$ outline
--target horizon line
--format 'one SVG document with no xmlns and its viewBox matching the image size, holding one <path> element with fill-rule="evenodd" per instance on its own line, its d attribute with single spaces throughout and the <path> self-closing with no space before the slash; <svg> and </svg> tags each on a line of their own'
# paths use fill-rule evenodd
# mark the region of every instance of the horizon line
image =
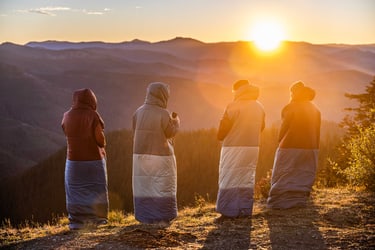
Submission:
<svg viewBox="0 0 375 250">
<path fill-rule="evenodd" d="M 9 43 L 17 45 L 25 46 L 30 43 L 45 43 L 49 42 L 64 43 L 80 44 L 81 43 L 97 43 L 112 44 L 133 43 L 137 42 L 144 43 L 154 44 L 173 41 L 174 40 L 192 40 L 201 43 L 206 44 L 229 43 L 245 42 L 249 43 L 253 43 L 253 40 L 239 40 L 223 41 L 207 42 L 197 39 L 189 37 L 176 36 L 170 39 L 164 40 L 154 41 L 150 41 L 137 38 L 130 40 L 125 40 L 114 42 L 115 41 L 95 40 L 83 40 L 79 41 L 69 40 L 59 40 L 55 39 L 39 40 L 31 40 L 22 44 L 23 43 L 19 43 L 10 41 L 4 41 L 0 43 L 0 45 Z M 289 40 L 282 40 L 281 43 L 305 43 L 315 45 L 354 45 L 352 46 L 359 45 L 375 45 L 375 42 L 369 43 L 348 43 L 338 42 L 316 43 L 301 40 L 297 41 Z"/>
</svg>

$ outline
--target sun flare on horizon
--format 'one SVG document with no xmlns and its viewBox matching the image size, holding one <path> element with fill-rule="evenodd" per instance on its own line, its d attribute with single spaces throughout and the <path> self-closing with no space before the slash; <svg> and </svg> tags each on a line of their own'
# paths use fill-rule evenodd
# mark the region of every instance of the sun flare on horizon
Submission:
<svg viewBox="0 0 375 250">
<path fill-rule="evenodd" d="M 283 26 L 279 23 L 275 21 L 269 20 L 263 20 L 255 23 L 251 29 L 250 34 L 250 38 L 258 49 L 265 52 L 269 52 L 278 49 L 283 39 L 285 39 L 285 34 Z"/>
</svg>

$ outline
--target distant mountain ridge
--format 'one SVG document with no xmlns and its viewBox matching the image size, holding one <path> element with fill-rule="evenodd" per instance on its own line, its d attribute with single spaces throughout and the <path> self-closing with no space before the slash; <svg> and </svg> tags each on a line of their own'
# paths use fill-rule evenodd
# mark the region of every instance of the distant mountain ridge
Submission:
<svg viewBox="0 0 375 250">
<path fill-rule="evenodd" d="M 177 37 L 171 40 L 161 41 L 153 43 L 152 42 L 136 39 L 131 41 L 127 41 L 115 43 L 111 43 L 98 41 L 86 42 L 80 42 L 58 41 L 54 41 L 52 40 L 40 42 L 29 42 L 24 45 L 26 46 L 36 48 L 41 48 L 53 50 L 79 49 L 90 48 L 106 48 L 115 49 L 115 48 L 119 49 L 134 48 L 134 46 L 148 46 L 152 44 L 154 45 L 169 44 L 178 44 L 179 46 L 194 45 L 200 45 L 204 44 L 203 42 L 190 38 Z"/>
<path fill-rule="evenodd" d="M 267 55 L 260 54 L 251 43 L 245 41 L 206 43 L 190 38 L 177 37 L 173 39 L 154 43 L 138 40 L 117 43 L 91 42 L 78 43 L 57 41 L 31 42 L 24 45 L 6 43 L 0 44 L 0 137 L 0 171 L 4 177 L 37 163 L 65 145 L 65 140 L 60 126 L 62 114 L 70 108 L 73 90 L 80 88 L 92 88 L 98 97 L 98 108 L 106 124 L 106 132 L 130 127 L 132 114 L 137 107 L 143 103 L 147 85 L 154 81 L 162 81 L 171 85 L 171 95 L 168 108 L 179 113 L 181 117 L 183 130 L 217 127 L 224 108 L 232 99 L 231 86 L 237 79 L 247 79 L 261 88 L 260 99 L 266 110 L 267 126 L 280 119 L 281 108 L 289 101 L 289 85 L 297 80 L 302 80 L 318 91 L 315 101 L 322 111 L 322 118 L 328 120 L 339 121 L 344 115 L 343 109 L 354 104 L 344 97 L 344 92 L 355 93 L 362 92 L 375 74 L 375 45 L 350 45 L 336 44 L 318 45 L 302 42 L 286 42 L 278 53 Z"/>
</svg>

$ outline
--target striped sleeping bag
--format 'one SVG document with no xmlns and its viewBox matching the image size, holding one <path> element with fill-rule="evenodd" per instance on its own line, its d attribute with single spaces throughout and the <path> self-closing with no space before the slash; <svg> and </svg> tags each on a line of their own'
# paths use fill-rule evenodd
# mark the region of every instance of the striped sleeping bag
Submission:
<svg viewBox="0 0 375 250">
<path fill-rule="evenodd" d="M 247 216 L 252 215 L 253 203 L 253 194 L 255 179 L 255 175 L 259 148 L 254 146 L 255 147 L 222 147 L 219 170 L 219 188 L 216 211 L 228 217 Z"/>
<path fill-rule="evenodd" d="M 151 155 L 133 154 L 133 189 L 135 212 L 135 218 L 139 221 L 146 223 L 156 223 L 160 221 L 164 221 L 169 222 L 177 216 L 177 201 L 176 197 L 177 185 L 177 174 L 176 161 L 174 156 L 161 156 Z"/>
<path fill-rule="evenodd" d="M 301 207 L 305 206 L 310 194 L 315 178 L 317 167 L 319 149 L 290 149 L 278 148 L 276 152 L 273 170 L 272 174 L 271 187 L 267 201 L 267 207 L 278 209 L 286 209 L 294 207 Z"/>
<path fill-rule="evenodd" d="M 177 170 L 172 139 L 177 132 L 180 122 L 178 116 L 172 116 L 166 108 L 167 102 L 169 95 L 169 85 L 157 82 L 149 85 L 147 92 L 145 103 L 137 109 L 133 116 L 133 129 L 134 133 L 133 154 L 133 172 L 132 181 L 135 219 L 143 223 L 150 223 L 169 222 L 177 216 L 177 200 L 176 196 L 177 186 Z"/>
<path fill-rule="evenodd" d="M 74 161 L 66 160 L 65 175 L 65 181 L 66 203 L 69 221 L 69 225 L 70 229 L 78 229 L 83 228 L 85 224 L 89 223 L 96 224 L 102 224 L 107 222 L 108 206 L 108 198 L 107 179 L 106 162 L 104 158 L 103 160 L 87 161 Z"/>
<path fill-rule="evenodd" d="M 273 209 L 286 209 L 294 207 L 306 206 L 314 182 L 318 164 L 318 156 L 320 141 L 321 114 L 318 108 L 312 101 L 315 96 L 315 92 L 312 88 L 307 87 L 301 82 L 297 82 L 291 86 L 291 101 L 283 108 L 281 113 L 282 121 L 279 133 L 279 146 L 275 155 L 274 164 L 272 172 L 271 187 L 267 201 L 267 207 Z"/>
<path fill-rule="evenodd" d="M 259 94 L 259 90 L 256 86 L 250 85 L 245 81 L 240 81 L 234 84 L 240 83 L 240 87 L 234 89 L 234 101 L 228 104 L 219 125 L 218 134 L 218 139 L 223 141 L 220 157 L 219 170 L 219 187 L 216 205 L 216 210 L 224 216 L 228 217 L 251 216 L 253 207 L 253 196 L 255 180 L 255 175 L 258 158 L 260 135 L 265 126 L 265 115 L 263 105 L 256 100 Z"/>
</svg>

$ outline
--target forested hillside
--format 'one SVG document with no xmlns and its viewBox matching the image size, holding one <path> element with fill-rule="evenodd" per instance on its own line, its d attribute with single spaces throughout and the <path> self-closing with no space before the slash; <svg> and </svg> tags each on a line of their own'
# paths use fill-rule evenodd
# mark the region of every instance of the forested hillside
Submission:
<svg viewBox="0 0 375 250">
<path fill-rule="evenodd" d="M 1 183 L 0 196 L 1 203 L 0 208 L 1 219 L 10 218 L 12 222 L 18 223 L 28 219 L 44 222 L 60 214 L 66 213 L 65 207 L 64 174 L 66 149 L 64 148 L 41 163 L 31 168 L 24 173 Z M 204 129 L 199 130 L 180 132 L 174 140 L 178 171 L 178 206 L 194 205 L 197 195 L 211 201 L 215 201 L 218 187 L 218 169 L 221 145 L 216 136 L 216 129 Z M 109 133 L 107 137 L 108 142 L 107 151 L 107 161 L 110 205 L 110 209 L 122 210 L 131 213 L 133 208 L 131 183 L 132 175 L 132 134 L 128 129 Z M 329 173 L 331 169 L 326 158 L 334 153 L 334 148 L 339 144 L 342 134 L 336 123 L 324 122 L 322 126 L 322 135 L 318 177 L 316 182 L 317 186 L 335 185 L 334 176 Z M 262 142 L 256 176 L 258 185 L 257 189 L 258 195 L 263 196 L 267 195 L 267 187 L 270 181 L 267 177 L 272 167 L 274 155 L 277 145 L 278 127 L 274 126 L 265 130 L 262 135 Z"/>
</svg>

